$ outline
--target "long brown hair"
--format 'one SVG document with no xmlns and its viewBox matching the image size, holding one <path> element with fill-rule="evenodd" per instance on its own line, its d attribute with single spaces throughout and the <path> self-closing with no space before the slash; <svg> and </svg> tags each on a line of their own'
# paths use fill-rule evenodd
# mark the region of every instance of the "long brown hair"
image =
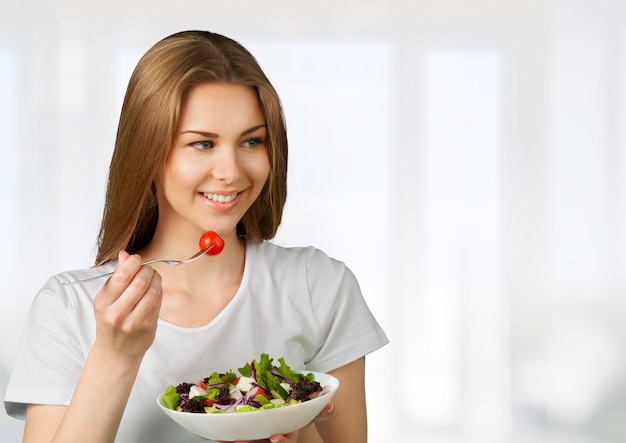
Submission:
<svg viewBox="0 0 626 443">
<path fill-rule="evenodd" d="M 280 223 L 286 198 L 287 158 L 288 147 L 283 112 L 278 95 L 253 56 L 237 42 L 221 35 L 204 31 L 185 31 L 168 36 L 153 46 L 139 61 L 130 79 L 122 108 L 115 147 L 110 166 L 104 211 L 98 239 L 98 251 L 95 264 L 103 264 L 115 258 L 120 250 L 135 252 L 146 246 L 153 237 L 158 219 L 158 204 L 153 180 L 158 171 L 164 166 L 177 129 L 181 104 L 186 93 L 196 85 L 206 82 L 224 82 L 249 86 L 257 93 L 268 131 L 267 145 L 271 166 L 270 175 L 260 195 L 240 221 L 237 231 L 252 241 L 260 241 L 273 238 Z"/>
</svg>

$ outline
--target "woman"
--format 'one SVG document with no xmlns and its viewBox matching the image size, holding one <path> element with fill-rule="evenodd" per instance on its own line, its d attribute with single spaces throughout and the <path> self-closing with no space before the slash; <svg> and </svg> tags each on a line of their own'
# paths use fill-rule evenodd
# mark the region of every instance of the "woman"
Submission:
<svg viewBox="0 0 626 443">
<path fill-rule="evenodd" d="M 210 32 L 190 31 L 172 35 L 153 46 L 139 62 L 129 82 L 110 169 L 105 208 L 99 238 L 96 267 L 53 276 L 36 297 L 28 319 L 5 400 L 8 414 L 25 418 L 24 442 L 130 442 L 191 442 L 200 440 L 164 417 L 155 404 L 155 398 L 169 384 L 201 379 L 210 372 L 234 369 L 264 353 L 285 359 L 293 368 L 332 373 L 342 384 L 333 400 L 313 424 L 286 436 L 272 436 L 271 442 L 365 442 L 367 433 L 364 382 L 365 355 L 388 342 L 366 305 L 353 274 L 342 264 L 314 248 L 283 248 L 269 243 L 280 223 L 286 196 L 287 148 L 286 132 L 279 97 L 251 54 L 233 40 Z M 142 261 L 160 257 L 185 258 L 197 251 L 200 236 L 209 229 L 218 233 L 226 243 L 222 252 L 176 268 L 165 264 L 141 265 Z M 96 280 L 65 286 L 61 282 L 94 276 L 108 271 L 115 271 L 106 282 Z"/>
</svg>

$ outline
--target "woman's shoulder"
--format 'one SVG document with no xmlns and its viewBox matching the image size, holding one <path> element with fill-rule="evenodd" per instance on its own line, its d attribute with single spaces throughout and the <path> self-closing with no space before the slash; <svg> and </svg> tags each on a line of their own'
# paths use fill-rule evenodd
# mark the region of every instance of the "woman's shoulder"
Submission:
<svg viewBox="0 0 626 443">
<path fill-rule="evenodd" d="M 114 269 L 115 263 L 108 264 L 91 268 L 67 271 L 50 276 L 40 288 L 33 298 L 29 312 L 32 324 L 44 323 L 48 325 L 57 325 L 56 329 L 63 329 L 62 324 L 66 324 L 68 328 L 84 327 L 91 328 L 93 321 L 93 300 L 105 281 L 106 277 L 78 283 L 67 283 L 86 278 L 96 276 L 109 272 Z"/>
<path fill-rule="evenodd" d="M 98 278 L 86 281 L 81 280 L 100 276 L 112 272 L 115 268 L 115 262 L 110 262 L 103 265 L 80 269 L 70 270 L 50 276 L 37 294 L 38 298 L 49 298 L 67 301 L 75 298 L 79 300 L 93 300 L 97 292 L 106 280 L 106 277 Z"/>
<path fill-rule="evenodd" d="M 326 262 L 330 263 L 343 264 L 342 262 L 329 256 L 325 251 L 313 246 L 283 246 L 270 241 L 265 241 L 261 243 L 255 243 L 251 245 L 255 257 L 274 262 L 281 262 L 285 264 L 304 264 L 309 264 L 317 262 Z"/>
<path fill-rule="evenodd" d="M 111 272 L 115 269 L 117 261 L 113 260 L 101 265 L 88 268 L 70 270 L 54 275 L 50 280 L 57 280 L 65 286 L 91 286 L 88 284 L 94 282 L 99 288 L 106 279 L 105 275 Z M 78 282 L 76 281 L 87 279 L 93 279 L 85 282 Z M 93 277 L 103 276 L 102 279 Z"/>
<path fill-rule="evenodd" d="M 323 250 L 313 246 L 282 246 L 273 242 L 266 241 L 266 242 L 254 244 L 251 249 L 251 261 L 256 271 L 261 269 L 266 273 L 272 274 L 279 273 L 283 274 L 290 273 L 301 275 L 305 274 L 307 279 L 315 278 L 321 276 L 331 277 L 332 275 L 341 276 L 351 273 L 345 263 L 330 256 Z"/>
</svg>

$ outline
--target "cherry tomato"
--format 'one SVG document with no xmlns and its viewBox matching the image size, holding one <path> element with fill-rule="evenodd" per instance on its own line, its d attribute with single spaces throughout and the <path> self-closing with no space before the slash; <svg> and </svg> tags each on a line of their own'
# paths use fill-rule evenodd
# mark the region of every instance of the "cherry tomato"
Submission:
<svg viewBox="0 0 626 443">
<path fill-rule="evenodd" d="M 200 248 L 203 249 L 210 247 L 211 245 L 215 245 L 205 253 L 208 255 L 217 255 L 223 250 L 224 246 L 224 242 L 222 238 L 217 234 L 213 231 L 206 231 L 201 237 L 199 243 Z"/>
<path fill-rule="evenodd" d="M 267 394 L 259 387 L 255 387 L 254 389 L 250 391 L 250 395 L 253 397 L 259 396 L 259 395 L 264 397 L 267 398 Z"/>
</svg>

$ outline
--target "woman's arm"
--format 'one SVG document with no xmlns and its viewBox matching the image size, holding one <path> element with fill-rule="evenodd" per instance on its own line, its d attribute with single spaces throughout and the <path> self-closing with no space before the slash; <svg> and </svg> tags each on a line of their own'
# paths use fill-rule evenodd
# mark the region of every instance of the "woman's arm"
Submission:
<svg viewBox="0 0 626 443">
<path fill-rule="evenodd" d="M 339 380 L 340 385 L 332 401 L 334 408 L 329 419 L 323 419 L 324 415 L 314 423 L 324 443 L 365 443 L 367 439 L 367 425 L 365 383 L 365 357 L 362 357 L 329 373 Z"/>
<path fill-rule="evenodd" d="M 24 437 L 24 442 L 52 442 L 56 441 L 73 442 L 113 442 L 137 372 L 138 364 L 129 364 L 124 371 L 124 365 L 117 364 L 114 359 L 107 359 L 94 348 L 86 363 L 69 406 L 41 405 L 29 405 L 27 409 Z"/>
<path fill-rule="evenodd" d="M 339 379 L 340 385 L 330 405 L 327 405 L 314 422 L 315 426 L 308 426 L 295 433 L 284 436 L 275 436 L 275 442 L 283 443 L 365 443 L 367 439 L 367 422 L 365 398 L 365 357 L 362 357 L 329 373 Z"/>
<path fill-rule="evenodd" d="M 94 309 L 96 320 L 96 339 L 83 368 L 69 406 L 30 405 L 27 410 L 24 437 L 24 443 L 61 442 L 84 442 L 103 443 L 113 442 L 144 354 L 154 339 L 161 301 L 161 278 L 151 267 L 142 266 L 140 257 L 121 253 L 117 269 L 95 298 Z"/>
</svg>

